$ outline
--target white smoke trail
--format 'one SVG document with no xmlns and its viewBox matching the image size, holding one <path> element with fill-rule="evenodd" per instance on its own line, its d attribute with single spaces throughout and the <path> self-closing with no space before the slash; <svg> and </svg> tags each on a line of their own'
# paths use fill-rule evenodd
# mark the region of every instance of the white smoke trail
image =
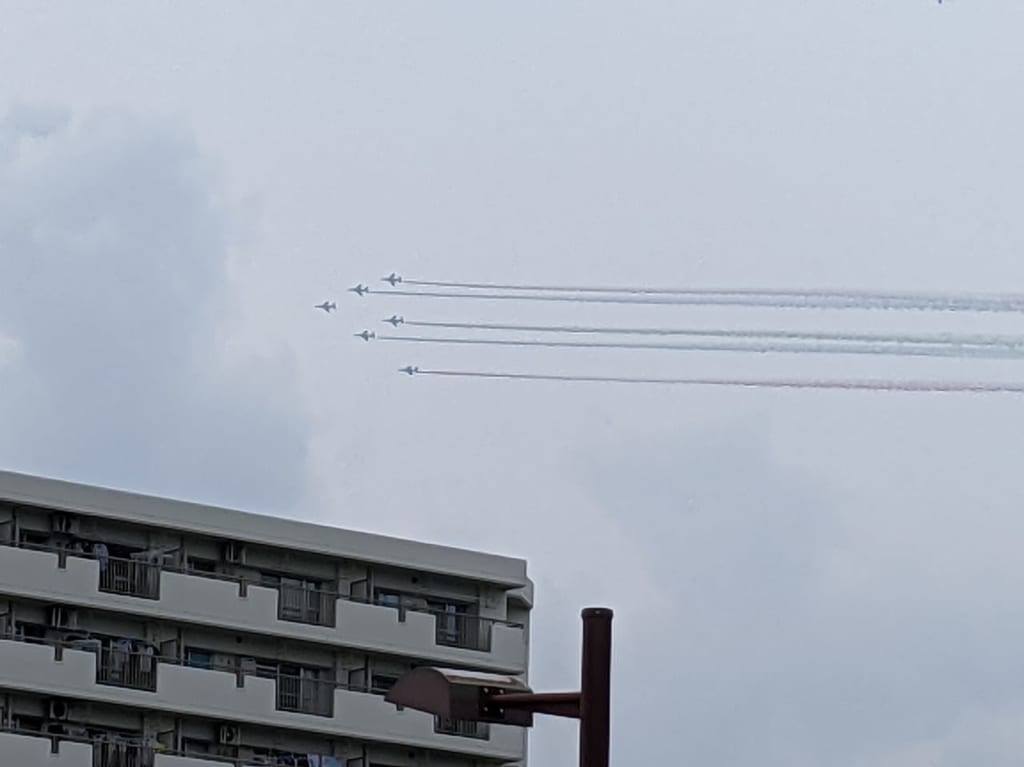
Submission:
<svg viewBox="0 0 1024 767">
<path fill-rule="evenodd" d="M 666 297 L 768 301 L 776 300 L 804 305 L 808 302 L 829 304 L 829 308 L 889 308 L 928 309 L 944 311 L 1024 311 L 1024 294 L 935 293 L 915 291 L 881 291 L 826 289 L 811 290 L 726 288 L 686 288 L 587 286 L 491 283 L 404 279 L 396 278 L 398 284 L 416 287 L 439 288 L 461 291 L 479 291 L 548 294 L 598 294 L 640 297 Z M 426 296 L 432 291 L 419 293 Z"/>
<path fill-rule="evenodd" d="M 701 387 L 784 389 L 807 389 L 894 392 L 994 394 L 1000 393 L 1024 394 L 1024 382 L 977 382 L 880 380 L 778 379 L 686 378 L 658 378 L 528 373 L 427 369 L 412 367 L 399 371 L 410 375 L 491 380 L 648 385 L 671 385 Z"/>
<path fill-rule="evenodd" d="M 618 304 L 662 306 L 727 306 L 796 309 L 917 311 L 952 312 L 1024 313 L 1024 298 L 1010 297 L 977 297 L 961 296 L 927 297 L 922 296 L 869 294 L 858 296 L 809 292 L 718 292 L 693 291 L 670 294 L 629 294 L 621 290 L 608 294 L 587 293 L 496 292 L 417 290 L 368 291 L 367 296 L 378 296 L 433 299 Z"/>
<path fill-rule="evenodd" d="M 939 334 L 851 333 L 827 331 L 769 330 L 747 329 L 647 328 L 603 326 L 539 325 L 457 322 L 420 321 L 401 319 L 397 323 L 402 326 L 438 329 L 591 335 L 671 336 L 726 338 L 803 340 L 892 344 L 915 344 L 960 347 L 1001 347 L 1024 350 L 1024 336 L 943 333 Z"/>
<path fill-rule="evenodd" d="M 759 342 L 658 343 L 587 341 L 549 341 L 522 339 L 463 338 L 397 335 L 377 335 L 379 341 L 415 344 L 541 348 L 672 351 L 689 352 L 722 352 L 815 354 L 997 359 L 1024 359 L 1024 349 L 993 347 L 947 346 L 900 344 L 798 342 L 793 343 Z"/>
</svg>

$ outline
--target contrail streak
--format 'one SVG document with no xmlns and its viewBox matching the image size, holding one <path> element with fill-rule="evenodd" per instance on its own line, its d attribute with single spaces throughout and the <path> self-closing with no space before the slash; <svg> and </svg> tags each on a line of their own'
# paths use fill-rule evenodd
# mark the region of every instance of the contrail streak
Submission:
<svg viewBox="0 0 1024 767">
<path fill-rule="evenodd" d="M 905 344 L 901 345 L 828 343 L 775 343 L 771 342 L 725 343 L 649 343 L 627 342 L 549 341 L 517 339 L 454 338 L 399 335 L 377 336 L 378 341 L 421 344 L 544 348 L 604 349 L 709 352 L 775 353 L 896 356 L 995 359 L 1024 359 L 1024 351 L 997 347 L 949 347 Z"/>
<path fill-rule="evenodd" d="M 807 389 L 900 392 L 988 394 L 1001 393 L 1024 394 L 1024 383 L 920 381 L 873 380 L 759 379 L 701 378 L 657 378 L 502 372 L 491 372 L 467 370 L 442 370 L 409 368 L 402 371 L 416 375 L 457 378 L 501 380 L 627 384 L 667 385 L 703 387 L 758 388 L 769 389 Z"/>
<path fill-rule="evenodd" d="M 588 292 L 575 295 L 535 292 L 454 291 L 394 289 L 368 292 L 370 296 L 465 300 L 512 301 L 645 305 L 660 306 L 736 306 L 793 309 L 864 310 L 1024 313 L 1024 298 L 973 297 L 916 298 L 906 295 L 896 296 L 870 295 L 858 296 L 833 294 L 752 292 L 748 293 L 735 291 L 717 292 L 690 291 L 671 294 L 628 294 L 621 290 L 615 295 L 599 295 Z"/>
<path fill-rule="evenodd" d="M 804 340 L 904 344 L 925 344 L 950 346 L 1024 348 L 1024 336 L 948 334 L 910 334 L 858 333 L 744 329 L 646 328 L 603 326 L 537 325 L 460 322 L 421 321 L 400 319 L 399 326 L 439 329 L 546 333 L 694 337 Z"/>
<path fill-rule="evenodd" d="M 975 310 L 982 311 L 1024 311 L 1024 294 L 981 294 L 908 291 L 882 291 L 825 289 L 807 290 L 785 289 L 717 288 L 682 288 L 521 284 L 403 279 L 396 284 L 410 286 L 474 291 L 595 294 L 622 294 L 636 296 L 718 297 L 780 298 L 806 300 L 836 300 L 842 302 L 881 302 L 887 304 L 907 304 L 915 307 L 925 305 L 937 309 L 965 310 L 969 307 L 1000 307 Z"/>
</svg>

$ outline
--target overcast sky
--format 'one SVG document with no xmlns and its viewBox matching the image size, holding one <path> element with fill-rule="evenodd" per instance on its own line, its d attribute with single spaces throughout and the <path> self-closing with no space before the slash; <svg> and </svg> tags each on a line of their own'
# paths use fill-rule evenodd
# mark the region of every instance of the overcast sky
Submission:
<svg viewBox="0 0 1024 767">
<path fill-rule="evenodd" d="M 416 304 L 343 292 L 396 269 L 409 277 L 554 283 L 1005 291 L 1024 285 L 1024 49 L 1020 0 L 780 0 L 518 3 L 0 2 L 0 466 L 528 557 L 537 586 L 532 681 L 539 689 L 569 689 L 577 683 L 578 609 L 592 603 L 616 608 L 614 762 L 730 767 L 1019 765 L 1024 743 L 1024 535 L 1021 399 L 1008 397 L 668 389 L 407 379 L 393 371 L 401 364 L 660 375 L 696 374 L 1024 378 L 1013 366 L 973 362 L 419 349 L 363 344 L 350 336 L 396 311 L 412 318 L 919 330 L 1020 330 L 1018 318 L 704 310 Z M 572 764 L 576 727 L 543 720 L 532 737 L 533 765 Z M 310 308 L 325 298 L 339 301 L 330 318 Z"/>
</svg>

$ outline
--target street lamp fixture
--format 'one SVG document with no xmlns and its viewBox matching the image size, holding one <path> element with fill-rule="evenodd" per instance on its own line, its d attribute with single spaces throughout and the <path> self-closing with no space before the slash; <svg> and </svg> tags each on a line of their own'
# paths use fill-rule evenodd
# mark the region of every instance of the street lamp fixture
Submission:
<svg viewBox="0 0 1024 767">
<path fill-rule="evenodd" d="M 444 718 L 528 727 L 533 725 L 533 714 L 542 714 L 578 719 L 580 723 L 579 767 L 608 767 L 610 736 L 610 683 L 612 610 L 605 608 L 587 608 L 582 611 L 583 631 L 580 691 L 564 693 L 535 693 L 516 677 L 428 667 L 416 668 L 400 677 L 385 696 L 386 701 Z"/>
</svg>

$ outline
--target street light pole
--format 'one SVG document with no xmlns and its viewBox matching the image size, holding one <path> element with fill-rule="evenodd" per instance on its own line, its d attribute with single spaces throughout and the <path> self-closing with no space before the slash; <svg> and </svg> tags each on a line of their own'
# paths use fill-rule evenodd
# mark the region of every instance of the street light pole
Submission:
<svg viewBox="0 0 1024 767">
<path fill-rule="evenodd" d="M 532 727 L 534 713 L 577 719 L 580 723 L 579 767 L 609 767 L 610 735 L 610 690 L 612 609 L 597 607 L 582 610 L 583 625 L 580 690 L 575 692 L 535 693 L 524 683 L 514 677 L 469 672 L 460 670 L 418 667 L 403 675 L 386 694 L 385 701 L 451 719 Z"/>
<path fill-rule="evenodd" d="M 509 694 L 491 696 L 490 701 L 496 705 L 552 715 L 579 719 L 579 767 L 609 767 L 610 735 L 610 683 L 612 626 L 613 610 L 606 608 L 587 608 L 582 611 L 583 625 L 581 663 L 581 684 L 579 693 Z"/>
<path fill-rule="evenodd" d="M 610 687 L 612 610 L 605 608 L 587 608 L 582 611 L 583 627 L 580 703 L 579 752 L 579 767 L 608 767 L 610 744 Z"/>
</svg>

